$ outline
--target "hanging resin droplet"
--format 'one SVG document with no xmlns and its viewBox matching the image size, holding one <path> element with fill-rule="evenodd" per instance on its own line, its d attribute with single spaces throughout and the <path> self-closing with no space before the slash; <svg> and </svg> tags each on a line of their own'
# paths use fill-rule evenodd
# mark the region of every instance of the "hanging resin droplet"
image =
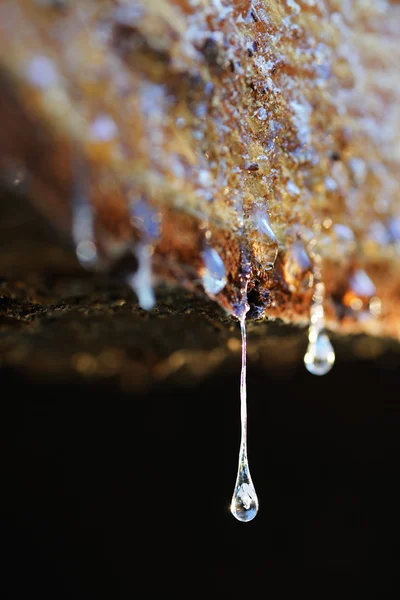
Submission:
<svg viewBox="0 0 400 600">
<path fill-rule="evenodd" d="M 358 315 L 358 320 L 367 320 L 369 317 L 380 318 L 382 310 L 382 303 L 380 298 L 376 294 L 376 289 L 373 282 L 364 270 L 358 269 L 350 276 L 348 283 L 348 288 L 342 299 L 343 306 L 348 308 Z"/>
<path fill-rule="evenodd" d="M 13 172 L 11 169 L 11 173 L 10 176 L 11 182 L 14 187 L 19 187 L 24 181 L 27 177 L 27 173 L 23 167 L 16 167 Z"/>
<path fill-rule="evenodd" d="M 304 362 L 305 366 L 310 373 L 314 375 L 324 375 L 330 371 L 335 361 L 335 353 L 328 335 L 325 330 L 325 317 L 323 304 L 325 297 L 325 287 L 323 282 L 319 281 L 316 284 L 311 306 L 310 311 L 310 325 L 308 335 L 309 343 L 304 358 Z"/>
<path fill-rule="evenodd" d="M 362 297 L 372 297 L 376 293 L 376 289 L 374 284 L 370 278 L 364 270 L 359 269 L 352 275 L 349 282 L 349 286 L 355 295 Z"/>
<path fill-rule="evenodd" d="M 301 240 L 295 240 L 289 248 L 286 254 L 284 266 L 284 273 L 285 279 L 288 284 L 289 288 L 292 292 L 305 289 L 309 286 L 312 265 L 304 244 Z"/>
<path fill-rule="evenodd" d="M 94 238 L 93 216 L 91 207 L 88 201 L 83 198 L 78 199 L 73 206 L 73 218 L 72 233 L 76 248 L 76 255 L 82 266 L 90 268 L 97 263 L 97 249 Z"/>
<path fill-rule="evenodd" d="M 214 248 L 208 246 L 202 251 L 201 255 L 203 260 L 203 267 L 201 273 L 203 287 L 208 294 L 215 296 L 224 288 L 227 282 L 225 266 L 219 254 Z"/>
<path fill-rule="evenodd" d="M 312 375 L 324 375 L 330 371 L 335 361 L 335 353 L 332 345 L 326 332 L 313 327 L 311 327 L 309 331 L 309 342 L 306 353 L 304 357 L 304 362 L 307 369 Z"/>
<path fill-rule="evenodd" d="M 247 456 L 242 456 L 242 464 L 239 469 L 234 492 L 231 503 L 230 509 L 233 516 L 238 520 L 242 522 L 247 522 L 252 520 L 257 514 L 259 506 L 257 495 L 248 470 Z"/>
<path fill-rule="evenodd" d="M 138 297 L 138 302 L 141 308 L 148 311 L 154 307 L 155 303 L 155 296 L 153 288 L 152 263 L 152 259 L 155 241 L 160 237 L 161 231 L 161 217 L 160 213 L 156 211 L 141 198 L 131 208 L 132 225 L 138 230 L 142 241 L 138 242 L 134 249 L 134 253 L 138 262 L 138 267 L 136 272 L 128 278 L 128 282 Z"/>
<path fill-rule="evenodd" d="M 372 316 L 376 318 L 380 317 L 382 312 L 382 304 L 381 299 L 377 296 L 373 296 L 370 301 L 369 304 L 369 310 Z"/>
<path fill-rule="evenodd" d="M 348 282 L 348 289 L 342 299 L 343 305 L 355 311 L 367 311 L 370 300 L 375 297 L 376 291 L 375 285 L 364 270 L 360 269 L 352 274 Z"/>
<path fill-rule="evenodd" d="M 75 245 L 77 257 L 82 266 L 89 269 L 95 266 L 98 261 L 98 252 L 95 238 L 93 209 L 87 196 L 86 191 L 87 184 L 85 175 L 81 164 L 78 161 L 74 168 L 74 187 L 72 197 L 72 235 Z"/>
<path fill-rule="evenodd" d="M 257 496 L 250 474 L 247 453 L 247 401 L 246 378 L 246 335 L 245 318 L 249 307 L 247 303 L 246 306 L 240 318 L 242 341 L 242 362 L 240 387 L 241 409 L 241 437 L 237 477 L 230 507 L 232 515 L 238 520 L 242 522 L 247 522 L 252 520 L 257 515 L 259 504 Z"/>
<path fill-rule="evenodd" d="M 138 302 L 141 308 L 148 311 L 154 307 L 155 303 L 155 298 L 152 281 L 152 269 L 151 265 L 152 247 L 150 244 L 145 244 L 139 243 L 135 249 L 135 253 L 138 263 L 138 268 L 136 272 L 128 278 L 128 282 L 138 297 Z"/>
<path fill-rule="evenodd" d="M 268 212 L 264 206 L 259 205 L 254 208 L 247 220 L 248 237 L 250 241 L 253 256 L 259 267 L 265 270 L 271 270 L 274 266 L 278 253 L 278 242 L 269 222 Z"/>
</svg>

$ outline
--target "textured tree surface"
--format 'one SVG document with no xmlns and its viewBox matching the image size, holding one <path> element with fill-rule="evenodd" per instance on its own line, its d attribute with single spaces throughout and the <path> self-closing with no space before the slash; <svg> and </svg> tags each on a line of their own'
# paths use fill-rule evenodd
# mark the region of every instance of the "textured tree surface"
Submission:
<svg viewBox="0 0 400 600">
<path fill-rule="evenodd" d="M 350 352 L 378 354 L 385 337 L 396 341 L 399 335 L 400 253 L 400 90 L 399 63 L 400 5 L 394 2 L 299 1 L 183 1 L 149 0 L 145 2 L 5 0 L 0 4 L 0 167 L 5 189 L 19 182 L 19 195 L 3 194 L 5 208 L 2 264 L 2 355 L 8 361 L 57 372 L 121 373 L 136 380 L 183 370 L 200 373 L 238 351 L 237 323 L 229 315 L 243 303 L 244 277 L 249 276 L 250 319 L 278 319 L 291 325 L 308 325 L 314 266 L 320 262 L 326 287 L 325 307 L 329 329 L 339 334 L 362 333 L 378 338 L 367 343 L 357 338 Z M 250 347 L 265 364 L 296 364 L 304 350 L 305 336 L 293 329 L 271 328 L 258 321 L 250 329 Z M 134 269 L 125 258 L 145 242 L 151 248 L 158 304 L 149 315 L 140 310 L 128 285 L 109 276 Z M 226 265 L 227 286 L 208 302 L 201 282 L 203 249 L 215 248 Z M 22 238 L 23 224 L 36 222 L 21 200 L 25 194 L 64 236 L 64 246 L 40 233 Z M 80 269 L 67 242 L 90 244 L 94 274 Z M 271 224 L 280 250 L 273 270 L 268 269 L 276 244 L 264 223 Z M 146 214 L 155 215 L 152 232 L 145 218 Z"/>
</svg>

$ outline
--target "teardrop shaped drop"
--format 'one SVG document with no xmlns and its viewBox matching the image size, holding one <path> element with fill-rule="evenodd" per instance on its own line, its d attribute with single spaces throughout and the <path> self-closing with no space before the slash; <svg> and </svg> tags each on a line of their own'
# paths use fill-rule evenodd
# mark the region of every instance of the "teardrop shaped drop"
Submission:
<svg viewBox="0 0 400 600">
<path fill-rule="evenodd" d="M 96 239 L 95 226 L 95 217 L 94 210 L 87 193 L 89 187 L 85 170 L 81 159 L 75 159 L 73 166 L 73 185 L 71 203 L 72 215 L 71 231 L 73 240 L 75 244 L 76 254 L 81 265 L 85 268 L 91 269 L 97 265 L 99 259 Z"/>
<path fill-rule="evenodd" d="M 259 267 L 265 270 L 271 270 L 274 266 L 278 253 L 278 241 L 274 232 L 271 227 L 267 210 L 265 206 L 256 206 L 247 219 L 248 237 L 250 241 L 253 256 Z"/>
<path fill-rule="evenodd" d="M 364 270 L 359 269 L 353 273 L 348 282 L 348 288 L 342 299 L 343 305 L 351 309 L 356 312 L 366 311 L 368 308 L 370 300 L 376 296 L 376 288 L 373 282 Z"/>
<path fill-rule="evenodd" d="M 305 366 L 310 373 L 319 376 L 324 375 L 330 371 L 335 361 L 335 353 L 333 347 L 327 334 L 325 331 L 316 329 L 311 326 L 309 334 L 309 344 L 304 359 Z"/>
<path fill-rule="evenodd" d="M 151 263 L 152 259 L 152 248 L 150 244 L 139 243 L 136 247 L 135 253 L 138 263 L 138 268 L 135 274 L 128 278 L 128 282 L 137 296 L 139 305 L 144 310 L 149 311 L 155 306 L 155 298 L 152 281 L 152 267 Z"/>
<path fill-rule="evenodd" d="M 309 287 L 312 264 L 303 242 L 299 239 L 294 241 L 286 254 L 284 266 L 284 273 L 285 279 L 288 284 L 289 288 L 292 292 L 299 290 L 304 290 Z"/>
<path fill-rule="evenodd" d="M 247 522 L 252 520 L 257 514 L 259 506 L 258 498 L 251 478 L 246 454 L 242 451 L 239 461 L 239 465 L 237 477 L 231 503 L 230 508 L 232 515 L 238 520 L 242 522 Z"/>
<path fill-rule="evenodd" d="M 93 210 L 89 202 L 86 198 L 77 196 L 74 200 L 73 205 L 72 235 L 75 243 L 77 258 L 83 267 L 88 268 L 95 266 L 98 260 L 97 249 L 95 241 L 94 226 L 94 221 Z"/>
<path fill-rule="evenodd" d="M 246 356 L 247 352 L 246 331 L 245 318 L 250 306 L 246 303 L 243 310 L 239 318 L 241 327 L 242 345 L 242 364 L 240 386 L 241 414 L 241 438 L 237 476 L 230 508 L 232 515 L 238 520 L 242 522 L 247 522 L 252 520 L 257 514 L 259 506 L 257 495 L 250 474 L 247 453 L 247 397 L 246 374 Z M 244 287 L 245 297 L 247 297 L 247 293 L 248 279 Z"/>
<path fill-rule="evenodd" d="M 227 282 L 226 271 L 224 263 L 216 249 L 211 247 L 206 247 L 201 254 L 203 261 L 203 266 L 201 274 L 203 286 L 207 293 L 214 296 L 221 292 Z"/>
</svg>

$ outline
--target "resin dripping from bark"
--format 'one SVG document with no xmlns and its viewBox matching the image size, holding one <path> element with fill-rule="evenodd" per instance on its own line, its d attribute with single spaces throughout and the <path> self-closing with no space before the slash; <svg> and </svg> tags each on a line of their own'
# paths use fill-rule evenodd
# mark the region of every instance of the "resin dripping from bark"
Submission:
<svg viewBox="0 0 400 600">
<path fill-rule="evenodd" d="M 317 281 L 310 310 L 310 324 L 308 334 L 309 343 L 304 358 L 304 363 L 308 371 L 315 375 L 324 375 L 330 371 L 335 361 L 335 353 L 328 335 L 325 330 L 325 316 L 323 303 L 325 298 L 325 284 L 321 281 Z"/>
<path fill-rule="evenodd" d="M 134 249 L 134 254 L 138 263 L 137 272 L 128 278 L 128 282 L 138 297 L 138 301 L 141 308 L 145 310 L 151 310 L 155 304 L 155 297 L 153 289 L 152 264 L 152 257 L 154 250 L 154 246 L 160 235 L 161 214 L 153 208 L 142 199 L 134 203 L 130 211 L 132 218 L 132 223 L 139 234 L 140 240 L 136 245 Z"/>
<path fill-rule="evenodd" d="M 75 246 L 77 258 L 84 268 L 92 268 L 97 264 L 98 256 L 94 227 L 94 209 L 87 196 L 85 188 L 86 182 L 84 175 L 82 166 L 78 165 L 74 174 L 74 180 L 72 200 L 71 204 L 72 216 L 72 236 Z"/>
<path fill-rule="evenodd" d="M 141 308 L 148 311 L 154 307 L 155 303 L 155 297 L 153 288 L 151 259 L 152 253 L 152 248 L 150 244 L 139 243 L 135 249 L 135 255 L 138 262 L 137 272 L 128 278 L 128 282 L 138 297 L 138 302 Z"/>
<path fill-rule="evenodd" d="M 204 289 L 209 296 L 214 296 L 221 292 L 227 283 L 226 271 L 224 263 L 216 249 L 208 245 L 207 244 L 201 254 L 203 262 L 203 266 L 201 272 L 202 281 Z"/>
<path fill-rule="evenodd" d="M 158 281 L 190 287 L 199 272 L 198 231 L 204 220 L 213 234 L 229 282 L 215 299 L 229 313 L 236 303 L 241 243 L 249 249 L 260 302 L 270 317 L 301 325 L 309 321 L 308 291 L 299 280 L 305 260 L 297 244 L 288 263 L 288 282 L 282 269 L 293 238 L 309 239 L 316 218 L 322 225 L 320 252 L 331 295 L 338 298 L 345 290 L 345 276 L 358 268 L 367 270 L 386 309 L 378 321 L 360 319 L 358 296 L 342 320 L 340 313 L 329 315 L 338 333 L 371 333 L 398 339 L 400 319 L 398 296 L 400 270 L 399 87 L 398 83 L 400 6 L 398 2 L 304 2 L 222 1 L 136 0 L 132 2 L 64 2 L 64 10 L 55 10 L 51 0 L 11 0 L 0 3 L 0 100 L 2 127 L 0 134 L 0 178 L 14 184 L 16 166 L 28 174 L 28 197 L 63 231 L 68 231 L 73 170 L 67 167 L 75 156 L 81 157 L 90 181 L 88 200 L 94 208 L 96 239 L 79 245 L 79 258 L 89 265 L 98 253 L 101 267 L 109 267 L 130 242 L 130 200 L 143 198 L 163 212 L 166 237 L 154 250 Z M 269 227 L 269 218 L 282 256 L 272 273 L 267 272 L 276 256 L 276 243 Z M 375 315 L 380 309 L 376 299 L 372 304 Z"/>
<path fill-rule="evenodd" d="M 251 477 L 249 467 L 247 451 L 247 400 L 246 377 L 246 327 L 245 320 L 249 307 L 247 303 L 240 317 L 240 322 L 242 341 L 242 361 L 240 387 L 241 415 L 241 436 L 238 467 L 238 471 L 230 508 L 232 515 L 238 520 L 242 522 L 247 522 L 253 519 L 257 514 L 259 506 L 257 495 Z"/>
</svg>

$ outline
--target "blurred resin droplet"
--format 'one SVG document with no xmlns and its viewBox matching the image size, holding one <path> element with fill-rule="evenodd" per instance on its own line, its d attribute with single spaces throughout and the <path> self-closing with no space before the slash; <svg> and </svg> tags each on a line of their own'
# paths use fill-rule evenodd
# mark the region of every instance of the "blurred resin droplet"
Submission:
<svg viewBox="0 0 400 600">
<path fill-rule="evenodd" d="M 335 352 L 327 334 L 323 331 L 319 331 L 311 327 L 309 333 L 309 344 L 304 359 L 305 366 L 310 373 L 314 375 L 324 375 L 330 371 L 335 361 Z"/>
<path fill-rule="evenodd" d="M 302 240 L 297 240 L 292 243 L 286 254 L 284 266 L 284 271 L 285 279 L 291 291 L 295 291 L 302 288 L 306 289 L 309 285 L 312 265 Z"/>
<path fill-rule="evenodd" d="M 77 258 L 83 267 L 90 268 L 96 265 L 98 261 L 98 256 L 95 238 L 93 209 L 85 192 L 87 184 L 82 165 L 78 161 L 74 166 L 74 185 L 72 197 L 72 235 L 75 245 Z"/>
<path fill-rule="evenodd" d="M 255 260 L 262 269 L 267 270 L 271 270 L 274 266 L 278 253 L 278 241 L 271 227 L 267 210 L 264 206 L 255 206 L 247 221 L 248 234 L 251 245 L 252 253 Z"/>
<path fill-rule="evenodd" d="M 347 291 L 343 298 L 343 304 L 355 310 L 360 310 L 368 306 L 369 300 L 376 295 L 376 289 L 374 284 L 365 271 L 360 269 L 355 271 L 349 279 Z"/>
<path fill-rule="evenodd" d="M 141 308 L 148 311 L 154 307 L 155 303 L 155 296 L 153 288 L 152 263 L 155 242 L 160 238 L 161 232 L 161 213 L 153 208 L 148 202 L 141 198 L 133 203 L 130 208 L 131 220 L 133 226 L 136 230 L 141 241 L 137 243 L 134 249 L 134 253 L 138 262 L 138 267 L 136 272 L 132 275 L 128 277 L 128 282 L 138 297 L 138 302 Z"/>
<path fill-rule="evenodd" d="M 375 286 L 365 271 L 360 269 L 355 272 L 350 279 L 350 286 L 354 293 L 362 297 L 367 297 L 375 295 L 376 290 Z"/>
<path fill-rule="evenodd" d="M 24 181 L 26 177 L 26 171 L 22 168 L 17 168 L 13 174 L 12 177 L 12 182 L 15 187 L 17 187 L 21 185 Z"/>
<path fill-rule="evenodd" d="M 90 266 L 96 263 L 97 257 L 97 250 L 95 245 L 93 241 L 87 240 L 81 240 L 76 246 L 76 253 L 79 260 L 83 266 Z"/>
<path fill-rule="evenodd" d="M 246 314 L 250 307 L 247 304 L 240 318 L 242 341 L 242 363 L 240 389 L 241 407 L 241 437 L 238 468 L 237 477 L 230 507 L 232 515 L 238 520 L 242 522 L 247 522 L 252 520 L 257 514 L 259 506 L 257 495 L 250 474 L 247 453 L 247 406 L 246 373 L 246 333 L 245 320 Z"/>
<path fill-rule="evenodd" d="M 328 335 L 325 330 L 325 316 L 324 311 L 325 287 L 323 282 L 319 281 L 315 284 L 315 289 L 310 310 L 310 325 L 308 333 L 309 343 L 304 358 L 304 362 L 305 366 L 310 373 L 314 375 L 324 375 L 330 371 L 334 364 L 335 360 L 335 353 Z"/>
<path fill-rule="evenodd" d="M 143 244 L 141 243 L 136 246 L 135 253 L 138 263 L 138 267 L 137 272 L 128 278 L 128 282 L 131 286 L 137 296 L 140 307 L 144 310 L 151 310 L 155 304 L 155 297 L 152 282 L 152 269 L 151 265 L 152 247 L 150 244 Z"/>
<path fill-rule="evenodd" d="M 148 204 L 143 198 L 135 201 L 130 208 L 131 221 L 133 226 L 140 232 L 140 237 L 149 244 L 153 243 L 161 236 L 161 214 L 152 206 Z"/>
<path fill-rule="evenodd" d="M 372 297 L 369 303 L 369 310 L 372 316 L 376 317 L 377 319 L 380 315 L 381 317 L 382 309 L 382 304 L 381 299 L 377 296 L 373 296 L 375 297 Z"/>
<path fill-rule="evenodd" d="M 203 267 L 201 273 L 203 286 L 206 292 L 211 295 L 217 295 L 225 286 L 227 282 L 225 266 L 218 252 L 213 247 L 206 247 L 201 254 L 203 261 Z"/>
</svg>

